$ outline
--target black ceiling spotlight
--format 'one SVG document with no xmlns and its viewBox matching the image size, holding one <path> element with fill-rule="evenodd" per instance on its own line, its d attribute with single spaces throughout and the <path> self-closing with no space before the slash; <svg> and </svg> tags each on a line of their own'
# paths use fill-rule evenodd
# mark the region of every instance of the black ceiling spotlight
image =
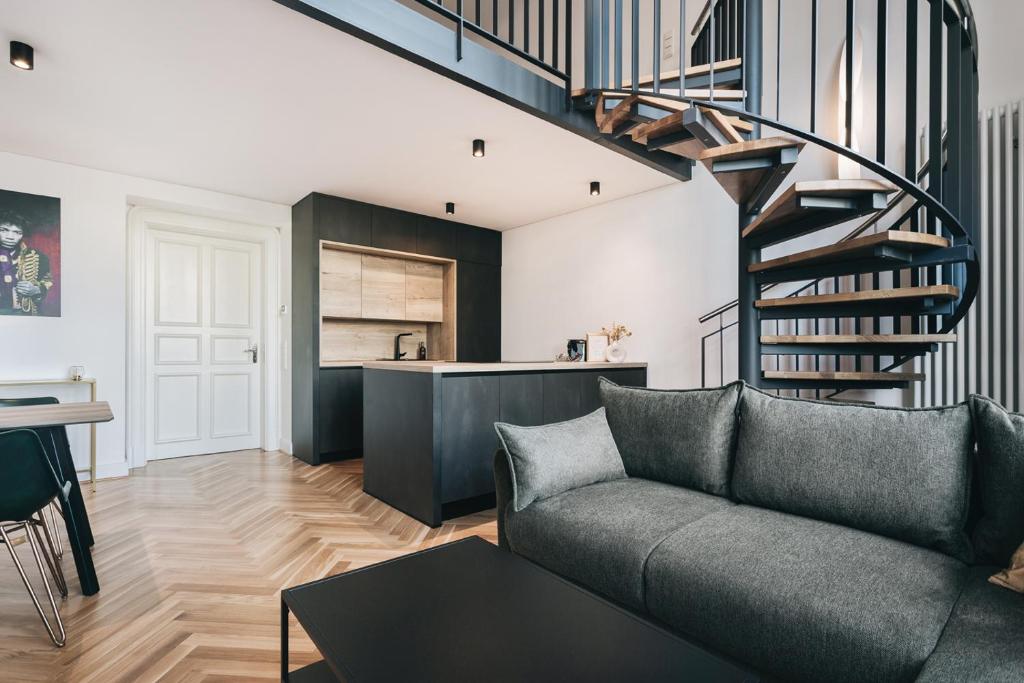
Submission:
<svg viewBox="0 0 1024 683">
<path fill-rule="evenodd" d="M 601 193 L 600 181 L 590 181 L 590 196 L 599 196 Z"/>
<path fill-rule="evenodd" d="M 447 202 L 445 205 L 445 213 L 448 215 L 455 215 L 455 206 L 454 202 Z"/>
<path fill-rule="evenodd" d="M 34 70 L 34 51 L 33 47 L 25 43 L 17 41 L 10 41 L 10 63 L 17 68 L 24 70 Z"/>
<path fill-rule="evenodd" d="M 485 157 L 485 141 L 482 139 L 474 139 L 472 144 L 473 152 L 473 156 L 477 158 Z"/>
</svg>

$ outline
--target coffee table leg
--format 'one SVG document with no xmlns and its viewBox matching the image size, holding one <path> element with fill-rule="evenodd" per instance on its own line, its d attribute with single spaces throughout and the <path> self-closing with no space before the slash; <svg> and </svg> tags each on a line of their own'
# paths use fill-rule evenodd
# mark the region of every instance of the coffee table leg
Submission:
<svg viewBox="0 0 1024 683">
<path fill-rule="evenodd" d="M 289 679 L 288 668 L 288 619 L 289 611 L 282 593 L 281 600 L 281 678 L 282 683 L 287 683 Z"/>
</svg>

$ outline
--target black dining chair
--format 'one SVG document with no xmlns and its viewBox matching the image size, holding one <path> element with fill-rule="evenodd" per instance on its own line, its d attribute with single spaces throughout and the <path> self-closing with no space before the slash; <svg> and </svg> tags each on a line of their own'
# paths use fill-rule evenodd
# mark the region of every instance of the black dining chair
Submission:
<svg viewBox="0 0 1024 683">
<path fill-rule="evenodd" d="M 94 545 L 91 527 L 85 509 L 83 497 L 72 457 L 65 426 L 33 429 L 39 436 L 47 455 L 50 459 L 55 471 L 62 482 L 72 482 L 70 495 L 71 509 L 78 513 L 78 528 L 83 537 L 83 541 L 90 547 Z M 60 404 L 56 397 L 24 397 L 22 398 L 0 398 L 0 408 L 41 405 L 51 405 Z M 51 529 L 55 539 L 58 557 L 63 557 L 63 543 L 56 524 L 55 513 L 62 513 L 61 507 L 54 503 L 49 510 Z"/>
<path fill-rule="evenodd" d="M 43 518 L 43 510 L 55 500 L 59 500 L 67 510 L 70 482 L 61 483 L 37 433 L 27 428 L 0 432 L 0 540 L 6 546 L 52 642 L 59 648 L 66 644 L 66 632 L 44 568 L 44 561 L 62 597 L 66 598 L 68 594 L 67 584 L 57 556 L 52 535 Z M 11 534 L 24 530 L 43 582 L 54 618 L 54 625 L 48 619 L 16 551 Z"/>
</svg>

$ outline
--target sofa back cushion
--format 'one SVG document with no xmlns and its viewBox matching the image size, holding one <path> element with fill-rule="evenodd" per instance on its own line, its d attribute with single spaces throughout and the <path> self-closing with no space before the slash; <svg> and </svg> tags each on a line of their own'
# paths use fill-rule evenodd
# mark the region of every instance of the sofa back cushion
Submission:
<svg viewBox="0 0 1024 683">
<path fill-rule="evenodd" d="M 852 527 L 937 550 L 965 561 L 972 560 L 966 529 L 969 508 L 970 464 L 973 442 L 970 411 L 966 404 L 936 409 L 905 409 L 850 405 L 774 397 L 745 386 L 740 400 L 738 444 L 732 488 L 737 501 Z"/>
<path fill-rule="evenodd" d="M 568 421 L 539 426 L 526 427 L 495 422 L 495 428 L 508 459 L 511 475 L 513 511 L 519 512 L 535 501 L 591 484 L 626 478 L 622 461 L 608 427 L 604 409 L 601 408 L 585 416 Z"/>
<path fill-rule="evenodd" d="M 735 444 L 736 424 L 735 413 L 742 384 L 738 382 L 716 389 L 680 390 L 657 390 L 621 387 L 603 377 L 600 382 L 601 400 L 607 412 L 607 419 L 628 475 L 690 488 L 721 496 L 728 496 L 731 464 Z"/>
<path fill-rule="evenodd" d="M 972 395 L 969 400 L 978 446 L 978 467 L 976 472 L 981 516 L 974 527 L 973 541 L 977 562 L 1006 567 L 1016 548 L 1024 542 L 1024 415 L 1011 413 L 992 400 L 982 396 Z"/>
</svg>

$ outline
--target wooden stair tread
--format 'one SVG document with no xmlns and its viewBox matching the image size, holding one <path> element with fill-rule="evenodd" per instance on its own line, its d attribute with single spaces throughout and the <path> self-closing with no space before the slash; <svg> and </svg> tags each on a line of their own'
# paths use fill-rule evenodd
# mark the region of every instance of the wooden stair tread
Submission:
<svg viewBox="0 0 1024 683">
<path fill-rule="evenodd" d="M 926 378 L 923 373 L 903 372 L 849 372 L 841 371 L 837 372 L 831 371 L 764 371 L 762 376 L 766 379 L 789 380 L 838 381 L 851 382 L 863 381 L 868 382 L 884 382 L 888 381 L 901 382 L 908 382 L 922 381 Z"/>
<path fill-rule="evenodd" d="M 722 71 L 736 68 L 742 66 L 742 58 L 738 57 L 715 62 L 715 72 Z M 710 73 L 710 64 L 691 66 L 685 69 L 686 78 L 707 75 Z M 679 77 L 679 69 L 677 68 L 661 72 L 661 82 L 672 81 L 677 81 Z M 639 78 L 639 87 L 649 87 L 653 85 L 654 78 L 653 73 L 644 75 Z M 628 78 L 624 80 L 622 85 L 623 89 L 628 89 L 632 87 L 632 79 Z"/>
<path fill-rule="evenodd" d="M 755 307 L 762 308 L 795 307 L 814 305 L 871 302 L 900 301 L 929 298 L 946 299 L 956 299 L 959 295 L 958 287 L 950 285 L 936 285 L 934 286 L 910 287 L 879 290 L 871 290 L 815 295 L 782 297 L 756 300 Z"/>
<path fill-rule="evenodd" d="M 754 210 L 768 201 L 795 166 L 798 155 L 805 145 L 805 141 L 780 136 L 751 140 L 742 140 L 726 145 L 706 148 L 699 157 L 701 161 L 731 198 L 749 211 Z M 744 168 L 744 160 L 757 160 Z M 761 165 L 764 159 L 771 159 L 771 165 Z M 794 150 L 796 154 L 787 154 L 783 150 Z M 740 162 L 724 169 L 730 162 Z"/>
<path fill-rule="evenodd" d="M 873 335 L 840 334 L 838 335 L 765 335 L 760 338 L 762 344 L 878 344 L 912 344 L 955 343 L 957 339 L 957 334 L 905 334 Z"/>
<path fill-rule="evenodd" d="M 611 134 L 622 124 L 626 123 L 630 119 L 633 112 L 633 107 L 640 101 L 638 97 L 632 96 L 627 96 L 617 105 L 613 108 L 611 112 L 606 112 L 602 121 L 598 124 L 600 132 L 604 134 Z"/>
<path fill-rule="evenodd" d="M 944 248 L 949 246 L 949 240 L 938 235 L 898 230 L 889 230 L 822 247 L 787 255 L 748 266 L 748 271 L 753 273 L 776 269 L 819 263 L 845 260 L 855 256 L 871 255 L 878 246 L 895 246 L 906 251 L 917 251 L 935 248 Z"/>
<path fill-rule="evenodd" d="M 745 143 L 744 139 L 739 133 L 731 124 L 726 116 L 717 110 L 701 106 L 700 110 L 702 114 L 707 117 L 726 138 L 731 144 L 727 146 Z"/>
<path fill-rule="evenodd" d="M 709 148 L 699 157 L 710 169 L 710 161 L 744 159 L 761 156 L 767 152 L 771 152 L 795 146 L 801 149 L 805 146 L 806 142 L 792 138 L 779 136 L 767 138 L 761 138 L 753 140 L 742 140 L 733 144 Z"/>
<path fill-rule="evenodd" d="M 807 215 L 808 210 L 802 209 L 798 203 L 799 198 L 818 196 L 833 198 L 854 198 L 879 193 L 887 194 L 897 190 L 895 186 L 887 182 L 875 180 L 855 179 L 851 180 L 835 180 L 803 181 L 795 183 L 788 188 L 759 214 L 741 234 L 744 238 L 769 232 L 785 224 L 788 219 L 801 218 Z M 878 209 L 867 210 L 830 210 L 827 215 L 823 215 L 821 223 L 807 230 L 802 230 L 801 234 L 847 221 L 873 212 Z"/>
</svg>

